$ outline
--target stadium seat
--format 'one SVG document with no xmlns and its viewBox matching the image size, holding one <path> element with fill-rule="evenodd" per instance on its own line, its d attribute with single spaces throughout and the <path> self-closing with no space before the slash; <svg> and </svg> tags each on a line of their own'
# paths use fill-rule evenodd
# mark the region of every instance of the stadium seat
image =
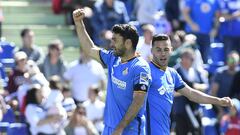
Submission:
<svg viewBox="0 0 240 135">
<path fill-rule="evenodd" d="M 7 85 L 8 78 L 6 74 L 5 69 L 2 63 L 0 61 L 0 84 L 1 86 L 0 87 L 4 87 L 4 89 Z"/>
<path fill-rule="evenodd" d="M 210 59 L 208 60 L 208 64 L 213 65 L 219 66 L 223 66 L 224 64 L 225 59 L 224 56 L 225 58 L 224 51 L 224 44 L 222 43 L 212 43 L 210 46 Z"/>
<path fill-rule="evenodd" d="M 7 131 L 7 135 L 28 135 L 27 125 L 23 123 L 11 123 L 9 126 L 8 130 Z"/>
<path fill-rule="evenodd" d="M 7 122 L 0 122 L 0 133 L 6 133 L 9 126 L 9 123 Z"/>
<path fill-rule="evenodd" d="M 0 41 L 0 61 L 6 69 L 7 68 L 13 68 L 14 66 L 14 54 L 15 44 L 5 41 Z"/>
<path fill-rule="evenodd" d="M 15 116 L 14 112 L 12 108 L 8 108 L 7 111 L 3 116 L 2 122 L 14 123 L 16 120 L 15 121 Z"/>
<path fill-rule="evenodd" d="M 202 115 L 203 115 L 201 119 L 203 128 L 202 127 L 203 132 L 202 130 L 203 135 L 218 135 L 218 134 L 216 126 L 217 122 L 217 118 L 216 114 L 213 109 L 213 106 L 210 104 L 204 104 L 206 105 L 201 105 Z"/>
</svg>

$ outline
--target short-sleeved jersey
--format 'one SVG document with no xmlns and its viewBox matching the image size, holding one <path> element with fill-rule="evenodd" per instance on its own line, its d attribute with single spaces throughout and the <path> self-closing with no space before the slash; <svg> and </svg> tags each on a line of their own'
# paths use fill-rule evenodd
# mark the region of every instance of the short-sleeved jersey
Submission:
<svg viewBox="0 0 240 135">
<path fill-rule="evenodd" d="M 239 37 L 240 35 L 240 17 L 237 17 L 239 18 L 228 20 L 226 21 L 221 23 L 220 31 L 222 35 L 227 36 Z M 240 7 L 240 1 L 238 0 L 220 0 L 220 3 L 221 13 L 232 14 L 237 11 L 239 11 Z"/>
<path fill-rule="evenodd" d="M 185 0 L 185 7 L 190 8 L 190 16 L 194 23 L 198 24 L 198 25 L 200 29 L 199 33 L 204 34 L 209 34 L 209 33 L 213 27 L 214 22 L 214 18 L 215 14 L 219 9 L 220 7 L 218 1 L 219 0 Z M 192 31 L 189 25 L 187 23 L 186 27 L 186 31 L 188 32 L 192 32 Z"/>
<path fill-rule="evenodd" d="M 102 61 L 108 68 L 108 83 L 107 90 L 106 103 L 104 113 L 104 122 L 105 126 L 115 129 L 117 125 L 118 125 L 125 115 L 127 111 L 133 100 L 133 95 L 134 91 L 138 90 L 140 92 L 147 92 L 151 81 L 151 77 L 150 70 L 148 63 L 144 59 L 140 57 L 135 57 L 123 63 L 121 62 L 121 58 L 114 55 L 112 51 L 100 50 L 99 54 Z M 137 130 L 135 131 L 139 132 L 143 132 L 139 130 L 144 130 L 145 117 L 144 115 L 146 104 L 144 104 L 141 108 L 137 115 L 134 119 L 125 129 Z"/>
<path fill-rule="evenodd" d="M 167 67 L 165 71 L 160 69 L 155 63 L 152 62 L 149 64 L 150 66 L 152 78 L 152 82 L 148 92 L 147 106 L 146 113 L 147 117 L 146 128 L 147 135 L 169 135 L 170 133 L 170 114 L 173 102 L 174 96 L 174 91 L 176 91 L 185 87 L 185 84 L 180 76 L 176 71 L 175 69 L 168 67 Z"/>
</svg>

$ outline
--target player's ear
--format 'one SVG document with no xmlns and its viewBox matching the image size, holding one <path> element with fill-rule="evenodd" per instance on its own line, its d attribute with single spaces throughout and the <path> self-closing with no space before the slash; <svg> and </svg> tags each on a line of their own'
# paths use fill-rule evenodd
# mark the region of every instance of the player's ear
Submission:
<svg viewBox="0 0 240 135">
<path fill-rule="evenodd" d="M 125 42 L 126 49 L 127 48 L 129 48 L 127 49 L 132 48 L 132 41 L 130 39 L 126 39 Z"/>
</svg>

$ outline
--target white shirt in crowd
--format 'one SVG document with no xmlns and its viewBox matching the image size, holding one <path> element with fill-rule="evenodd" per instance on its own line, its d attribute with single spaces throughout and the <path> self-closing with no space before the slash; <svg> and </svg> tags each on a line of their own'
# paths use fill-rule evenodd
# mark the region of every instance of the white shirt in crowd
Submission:
<svg viewBox="0 0 240 135">
<path fill-rule="evenodd" d="M 87 63 L 79 63 L 79 60 L 76 60 L 69 65 L 71 65 L 69 69 L 64 73 L 64 78 L 70 82 L 71 84 L 71 90 L 73 98 L 79 101 L 86 101 L 88 98 L 88 90 L 90 86 L 99 84 L 101 80 L 106 80 L 106 75 L 103 68 L 101 64 L 94 60 L 91 60 Z"/>
<path fill-rule="evenodd" d="M 144 41 L 144 37 L 140 37 L 139 40 L 139 42 L 136 49 L 136 52 L 140 53 L 141 57 L 142 57 L 147 61 L 149 61 L 152 55 L 151 52 L 151 45 L 150 44 L 146 44 Z"/>
<path fill-rule="evenodd" d="M 40 126 L 37 126 L 37 123 L 42 119 L 46 118 L 47 116 L 47 112 L 42 108 L 34 104 L 30 104 L 28 105 L 27 105 L 25 113 L 26 119 L 27 121 L 30 125 L 30 130 L 32 134 L 33 135 L 37 135 L 39 133 L 53 134 L 57 132 L 58 128 L 54 128 L 49 122 L 49 124 L 45 124 Z"/>
<path fill-rule="evenodd" d="M 98 99 L 95 99 L 97 100 L 93 103 L 89 100 L 85 101 L 83 104 L 83 105 L 86 109 L 87 118 L 90 120 L 99 119 L 103 119 L 104 109 L 105 105 L 106 104 Z M 96 123 L 95 124 L 96 129 L 101 132 L 102 132 L 104 127 L 103 122 L 103 121 L 103 120 Z"/>
<path fill-rule="evenodd" d="M 52 89 L 49 95 L 46 100 L 45 104 L 44 105 L 45 108 L 49 108 L 55 105 L 56 104 L 62 104 L 63 99 L 64 99 L 63 95 L 60 90 L 58 90 Z"/>
</svg>

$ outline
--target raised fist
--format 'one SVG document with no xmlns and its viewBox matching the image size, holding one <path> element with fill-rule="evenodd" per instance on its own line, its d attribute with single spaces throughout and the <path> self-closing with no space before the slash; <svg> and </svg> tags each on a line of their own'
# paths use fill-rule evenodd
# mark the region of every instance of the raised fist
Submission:
<svg viewBox="0 0 240 135">
<path fill-rule="evenodd" d="M 78 22 L 82 20 L 84 20 L 82 19 L 86 16 L 85 15 L 84 9 L 77 9 L 73 11 L 73 16 L 74 22 Z"/>
</svg>

